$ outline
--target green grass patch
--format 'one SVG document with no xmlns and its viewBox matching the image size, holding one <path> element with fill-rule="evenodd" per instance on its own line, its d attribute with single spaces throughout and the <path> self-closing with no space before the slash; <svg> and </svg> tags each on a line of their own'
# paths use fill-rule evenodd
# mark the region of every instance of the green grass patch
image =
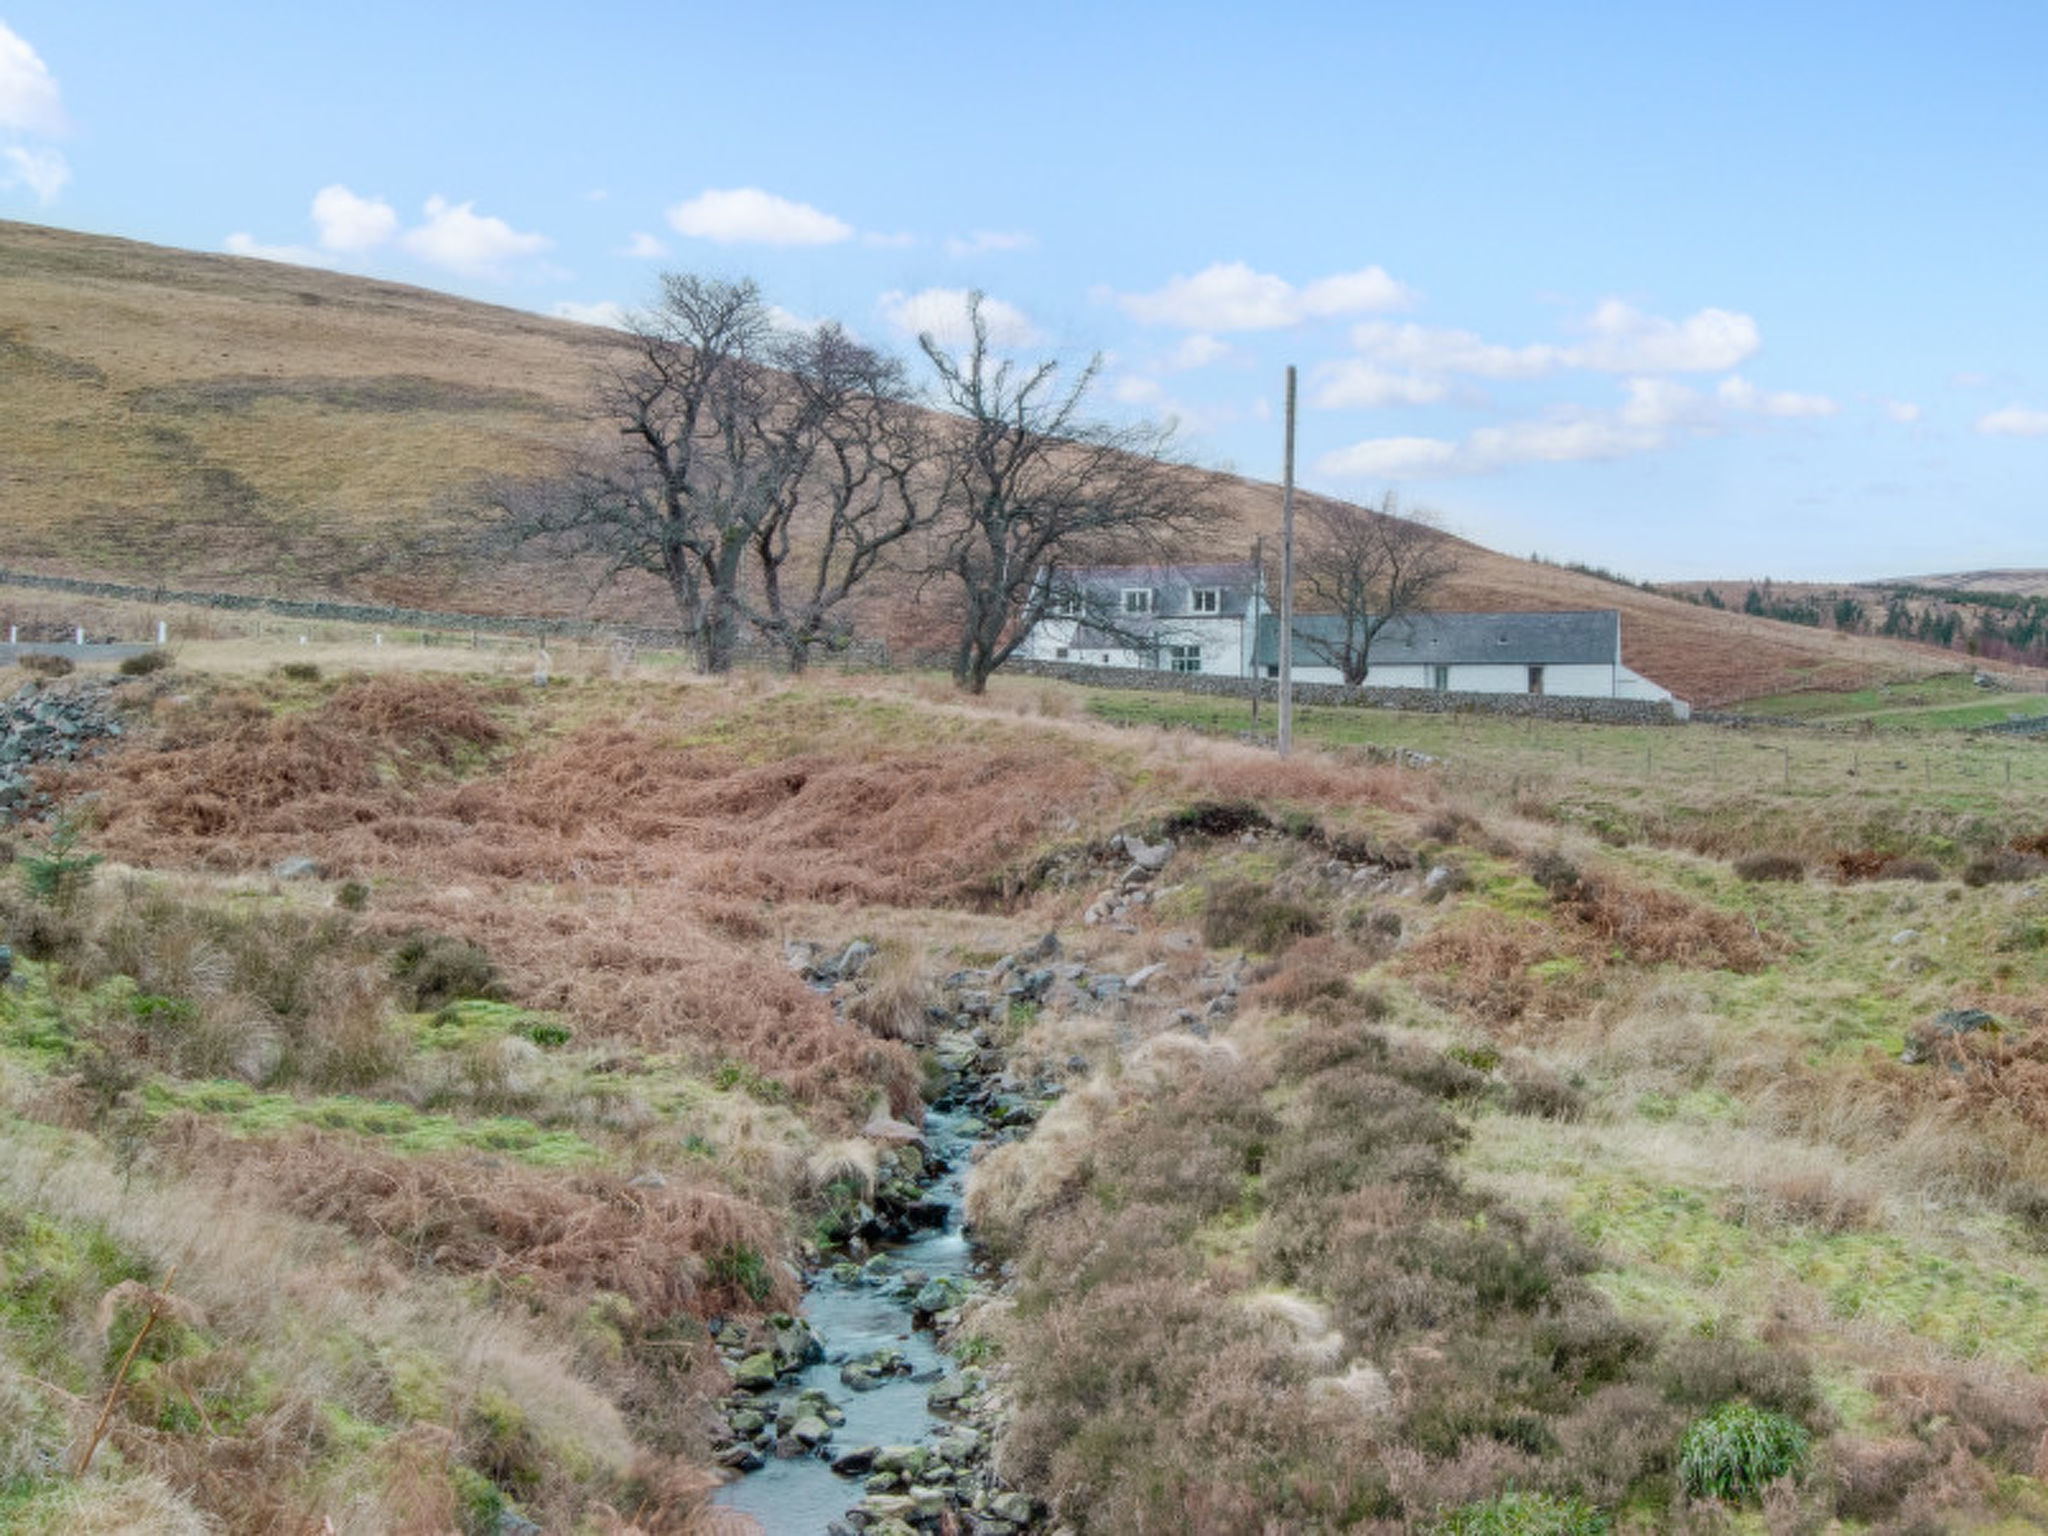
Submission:
<svg viewBox="0 0 2048 1536">
<path fill-rule="evenodd" d="M 397 1153 L 415 1155 L 467 1150 L 499 1153 L 531 1165 L 553 1167 L 595 1165 L 606 1160 L 603 1151 L 574 1133 L 543 1128 L 531 1121 L 511 1116 L 464 1118 L 418 1111 L 404 1104 L 345 1095 L 306 1097 L 261 1091 L 235 1081 L 211 1080 L 194 1083 L 152 1082 L 142 1091 L 145 1109 L 156 1116 L 179 1109 L 208 1117 L 241 1138 L 280 1136 L 304 1129 L 336 1130 L 364 1136 Z"/>
</svg>

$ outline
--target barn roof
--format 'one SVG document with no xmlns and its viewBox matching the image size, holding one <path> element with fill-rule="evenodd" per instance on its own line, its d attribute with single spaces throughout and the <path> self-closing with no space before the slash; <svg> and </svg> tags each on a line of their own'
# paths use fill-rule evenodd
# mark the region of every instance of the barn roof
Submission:
<svg viewBox="0 0 2048 1536">
<path fill-rule="evenodd" d="M 1369 649 L 1372 665 L 1577 664 L 1611 664 L 1619 661 L 1619 614 L 1615 609 L 1540 613 L 1433 613 L 1393 622 L 1380 632 Z M 1326 666 L 1314 643 L 1341 644 L 1344 622 L 1336 615 L 1297 615 L 1294 622 L 1297 663 Z M 1277 665 L 1279 626 L 1276 614 L 1261 617 L 1254 661 L 1259 668 Z"/>
</svg>

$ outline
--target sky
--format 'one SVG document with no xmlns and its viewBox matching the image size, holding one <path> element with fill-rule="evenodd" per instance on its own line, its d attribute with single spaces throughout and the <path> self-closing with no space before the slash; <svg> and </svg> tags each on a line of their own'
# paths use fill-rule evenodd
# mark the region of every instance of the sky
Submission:
<svg viewBox="0 0 2048 1536">
<path fill-rule="evenodd" d="M 1196 463 L 1280 480 L 1286 368 L 1298 368 L 1297 482 L 1311 491 L 1432 511 L 1451 529 L 1507 553 L 1594 564 L 1634 578 L 1856 579 L 2048 564 L 2048 7 L 2035 0 L 1886 3 L 1301 3 L 775 4 L 656 0 L 638 7 L 364 0 L 342 5 L 0 0 L 0 218 L 355 272 L 599 324 L 653 301 L 662 270 L 754 279 L 792 323 L 835 319 L 864 340 L 915 356 L 918 334 L 957 335 L 968 291 L 981 291 L 1003 348 L 1077 371 L 1099 355 L 1098 414 L 1168 420 Z"/>
</svg>

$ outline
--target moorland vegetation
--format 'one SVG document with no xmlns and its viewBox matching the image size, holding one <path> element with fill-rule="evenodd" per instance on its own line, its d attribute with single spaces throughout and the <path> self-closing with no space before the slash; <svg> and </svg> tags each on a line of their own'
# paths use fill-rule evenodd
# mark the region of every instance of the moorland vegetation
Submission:
<svg viewBox="0 0 2048 1536">
<path fill-rule="evenodd" d="M 600 665 L 551 680 L 335 663 L 208 667 L 200 648 L 117 684 L 120 744 L 51 786 L 62 817 L 16 829 L 0 909 L 15 961 L 0 1003 L 1 1516 L 19 1530 L 497 1530 L 511 1513 L 560 1531 L 712 1529 L 713 1405 L 728 1379 L 709 1329 L 794 1305 L 807 1249 L 876 1169 L 876 1117 L 914 1120 L 930 1079 L 918 1019 L 943 979 L 1055 932 L 1095 969 L 1161 969 L 1108 1003 L 1017 1005 L 998 1021 L 1009 1061 L 1064 1085 L 1045 1118 L 976 1165 L 968 1208 L 994 1269 L 952 1331 L 1012 1405 L 999 1470 L 1074 1530 L 2022 1529 L 2048 1517 L 2048 1158 L 2048 775 L 2031 743 L 1951 748 L 1951 737 L 1644 731 L 1303 710 L 1294 758 L 1172 721 L 1112 719 L 1143 701 L 1000 677 L 981 701 L 922 677 L 691 680 Z M 843 1010 L 802 982 L 784 949 L 862 937 L 890 960 Z M 1091 924 L 1125 876 L 1117 832 L 1173 845 L 1145 898 Z"/>
</svg>

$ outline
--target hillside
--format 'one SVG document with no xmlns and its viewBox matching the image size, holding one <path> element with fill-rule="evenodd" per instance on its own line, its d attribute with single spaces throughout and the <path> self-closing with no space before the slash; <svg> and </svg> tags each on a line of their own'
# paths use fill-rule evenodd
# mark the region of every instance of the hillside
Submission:
<svg viewBox="0 0 2048 1536">
<path fill-rule="evenodd" d="M 607 332 L 377 280 L 0 221 L 0 529 L 10 564 L 47 573 L 488 612 L 587 612 L 593 601 L 581 575 L 481 548 L 475 518 L 489 477 L 531 469 L 579 436 L 586 379 L 607 345 Z M 1941 653 L 1727 615 L 1574 572 L 1473 548 L 1450 602 L 1473 609 L 1619 608 L 1627 663 L 1700 705 L 1805 688 L 1845 688 L 1942 669 Z M 1234 525 L 1208 554 L 1239 556 L 1257 533 L 1278 533 L 1281 495 L 1273 485 L 1223 476 Z M 661 594 L 644 589 L 603 594 L 596 611 L 622 617 L 665 617 Z"/>
</svg>

